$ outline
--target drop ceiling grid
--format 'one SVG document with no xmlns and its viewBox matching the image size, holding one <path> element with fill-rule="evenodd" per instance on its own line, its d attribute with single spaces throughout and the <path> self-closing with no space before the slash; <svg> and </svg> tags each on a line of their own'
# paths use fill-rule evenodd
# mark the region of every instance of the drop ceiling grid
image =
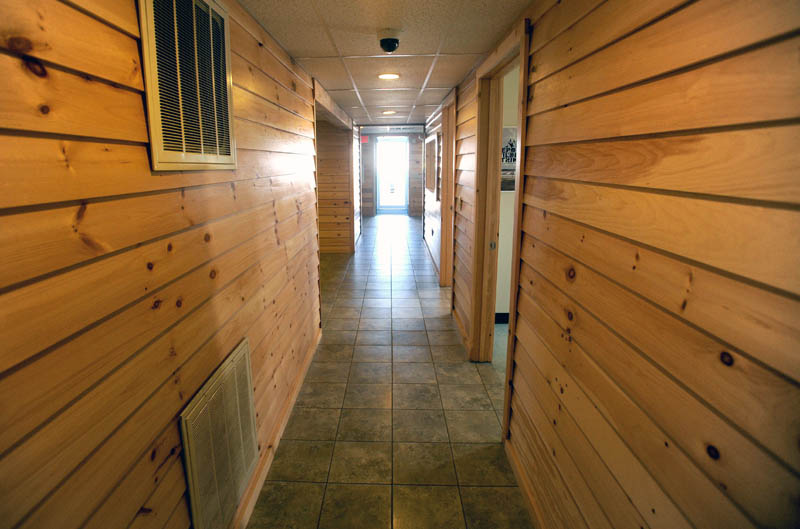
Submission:
<svg viewBox="0 0 800 529">
<path fill-rule="evenodd" d="M 528 5 L 531 0 L 505 0 L 500 6 L 493 0 L 344 0 L 324 3 L 320 0 L 241 0 L 245 7 L 277 41 L 282 44 L 296 61 L 322 84 L 357 124 L 415 123 L 424 121 L 453 87 L 457 85 L 505 33 Z M 378 44 L 378 30 L 388 27 L 399 28 L 400 48 L 396 54 L 384 55 Z M 400 73 L 398 81 L 382 81 L 377 78 L 378 73 Z M 380 115 L 385 110 L 393 110 L 397 113 L 390 116 Z"/>
</svg>

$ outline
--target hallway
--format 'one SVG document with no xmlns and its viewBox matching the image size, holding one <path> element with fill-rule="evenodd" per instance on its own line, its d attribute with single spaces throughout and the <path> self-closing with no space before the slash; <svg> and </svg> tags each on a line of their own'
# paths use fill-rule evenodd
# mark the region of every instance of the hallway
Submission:
<svg viewBox="0 0 800 529">
<path fill-rule="evenodd" d="M 321 282 L 323 335 L 248 527 L 253 529 L 304 528 L 485 529 L 523 529 L 531 525 L 500 440 L 503 399 L 504 357 L 493 364 L 469 364 L 450 315 L 450 289 L 438 287 L 436 272 L 422 240 L 420 219 L 397 215 L 384 215 L 366 218 L 355 255 L 321 255 Z"/>
</svg>

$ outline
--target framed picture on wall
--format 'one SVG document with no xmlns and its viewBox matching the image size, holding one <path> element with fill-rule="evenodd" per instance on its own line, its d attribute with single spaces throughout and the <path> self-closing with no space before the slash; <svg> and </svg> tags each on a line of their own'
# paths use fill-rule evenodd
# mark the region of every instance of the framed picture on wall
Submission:
<svg viewBox="0 0 800 529">
<path fill-rule="evenodd" d="M 517 154 L 517 127 L 503 127 L 501 150 L 501 190 L 514 190 L 515 185 Z"/>
</svg>

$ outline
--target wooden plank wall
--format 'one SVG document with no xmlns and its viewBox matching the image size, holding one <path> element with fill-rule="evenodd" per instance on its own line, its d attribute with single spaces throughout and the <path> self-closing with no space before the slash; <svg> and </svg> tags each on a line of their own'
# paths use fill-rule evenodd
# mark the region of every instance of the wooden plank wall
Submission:
<svg viewBox="0 0 800 529">
<path fill-rule="evenodd" d="M 408 195 L 408 216 L 421 217 L 423 213 L 423 195 L 425 186 L 423 181 L 424 165 L 423 155 L 424 147 L 424 135 L 420 134 L 409 134 L 409 172 Z"/>
<path fill-rule="evenodd" d="M 454 213 L 453 305 L 453 313 L 467 350 L 471 352 L 476 343 L 475 327 L 478 322 L 473 321 L 473 286 L 474 250 L 473 243 L 475 239 L 476 183 L 477 133 L 477 114 L 478 104 L 476 79 L 473 74 L 457 88 L 456 101 L 456 142 L 454 172 L 455 176 Z"/>
<path fill-rule="evenodd" d="M 530 58 L 523 218 L 513 362 L 509 454 L 541 527 L 798 528 L 800 524 L 800 389 L 800 230 L 800 62 L 800 10 L 796 1 L 683 0 L 556 1 L 534 24 Z"/>
<path fill-rule="evenodd" d="M 353 134 L 352 130 L 334 126 L 326 121 L 317 121 L 317 151 L 320 246 L 321 253 L 349 253 L 354 251 L 354 211 L 352 169 L 353 171 Z"/>
<path fill-rule="evenodd" d="M 357 243 L 361 232 L 362 213 L 361 212 L 361 167 L 360 150 L 361 150 L 359 129 L 357 126 L 353 128 L 352 149 L 352 178 L 353 200 L 353 230 L 354 244 Z"/>
<path fill-rule="evenodd" d="M 368 143 L 361 144 L 360 153 L 362 159 L 361 190 L 361 197 L 362 201 L 361 208 L 361 212 L 363 216 L 376 216 L 376 170 L 375 166 L 376 144 L 377 136 L 368 136 Z"/>
<path fill-rule="evenodd" d="M 246 336 L 251 346 L 260 455 L 259 466 L 237 515 L 242 527 L 257 495 L 319 335 L 312 92 L 310 79 L 238 4 L 230 3 L 234 111 L 238 170 L 152 173 L 149 164 L 136 4 L 133 0 L 111 2 L 75 1 L 81 8 L 53 0 L 9 0 L 0 7 L 0 74 L 7 88 L 0 100 L 0 334 L 0 528 L 189 527 L 177 415 L 224 358 Z"/>
<path fill-rule="evenodd" d="M 442 225 L 442 202 L 438 199 L 435 191 L 430 191 L 427 186 L 423 186 L 423 236 L 437 271 L 440 270 L 441 263 Z M 433 134 L 441 134 L 443 113 L 440 109 L 426 124 L 425 132 L 426 136 Z M 437 169 L 441 175 L 442 168 L 441 161 L 441 150 L 440 148 L 437 163 Z M 427 178 L 426 174 L 423 178 Z"/>
</svg>

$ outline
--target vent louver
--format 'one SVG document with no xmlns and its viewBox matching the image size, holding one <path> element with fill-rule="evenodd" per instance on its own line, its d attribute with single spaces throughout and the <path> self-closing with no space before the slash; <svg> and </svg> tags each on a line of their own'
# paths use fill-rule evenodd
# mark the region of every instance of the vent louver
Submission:
<svg viewBox="0 0 800 529">
<path fill-rule="evenodd" d="M 229 356 L 193 398 L 181 414 L 181 429 L 192 519 L 192 528 L 197 529 L 217 529 L 229 526 L 257 462 L 258 453 L 249 348 L 246 338 Z"/>
<path fill-rule="evenodd" d="M 140 15 L 152 163 L 154 170 L 211 169 L 235 169 L 236 161 L 232 125 L 232 86 L 229 68 L 229 32 L 226 12 L 213 1 L 195 0 L 140 0 Z"/>
</svg>

